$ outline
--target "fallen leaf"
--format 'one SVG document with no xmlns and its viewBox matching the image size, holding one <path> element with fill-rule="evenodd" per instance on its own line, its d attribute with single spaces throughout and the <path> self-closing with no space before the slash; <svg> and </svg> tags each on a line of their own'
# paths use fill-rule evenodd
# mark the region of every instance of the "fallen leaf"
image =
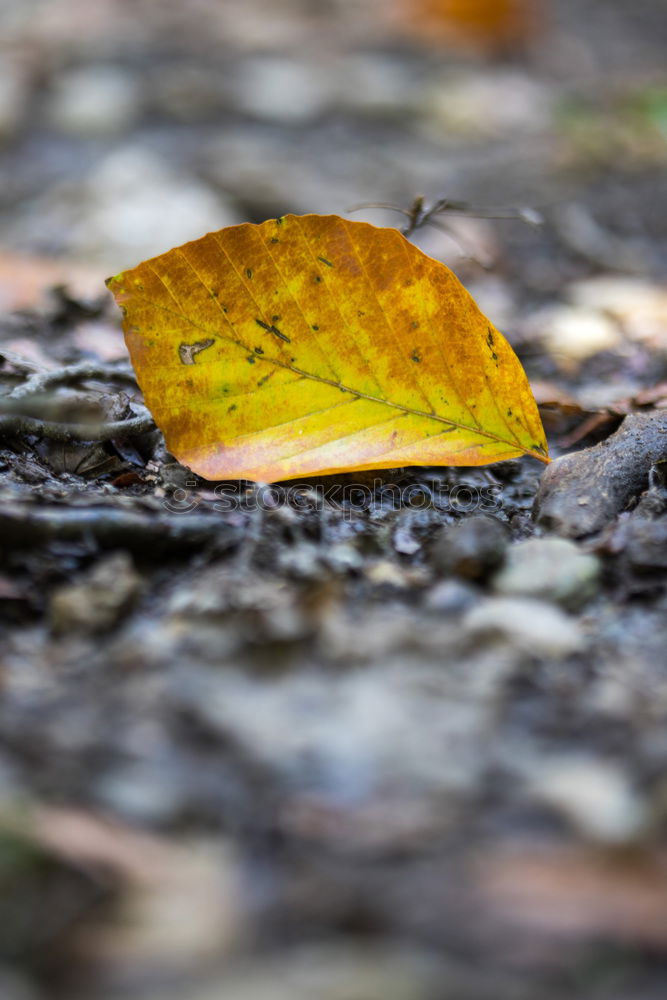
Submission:
<svg viewBox="0 0 667 1000">
<path fill-rule="evenodd" d="M 208 479 L 239 478 L 269 482 L 301 476 L 413 465 L 480 465 L 528 454 L 548 463 L 545 435 L 525 373 L 508 343 L 483 315 L 453 273 L 409 243 L 399 232 L 330 216 L 308 215 L 230 227 L 151 259 L 107 281 L 123 312 L 126 343 L 146 402 L 176 459 Z"/>
<path fill-rule="evenodd" d="M 400 0 L 404 22 L 412 31 L 432 41 L 458 42 L 489 50 L 514 47 L 523 42 L 535 32 L 536 22 L 535 0 L 528 4 L 525 0 Z"/>
</svg>

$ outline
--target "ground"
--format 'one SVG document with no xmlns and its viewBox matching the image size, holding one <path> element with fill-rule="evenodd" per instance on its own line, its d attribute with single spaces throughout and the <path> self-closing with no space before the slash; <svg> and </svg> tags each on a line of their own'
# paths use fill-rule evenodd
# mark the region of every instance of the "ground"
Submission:
<svg viewBox="0 0 667 1000">
<path fill-rule="evenodd" d="M 450 21 L 422 21 L 438 4 L 321 2 L 84 3 L 5 3 L 2 13 L 0 343 L 0 993 L 9 1000 L 399 1000 L 658 999 L 667 991 L 667 762 L 665 401 L 667 397 L 666 193 L 667 83 L 663 64 L 667 11 L 659 2 L 544 0 L 540 17 L 473 43 L 452 39 Z M 371 201 L 408 207 L 419 194 L 470 203 L 470 214 L 441 215 L 410 238 L 452 267 L 518 352 L 533 385 L 555 460 L 549 471 L 531 458 L 478 468 L 415 468 L 317 480 L 261 495 L 251 483 L 224 484 L 235 504 L 176 462 L 146 421 L 104 277 L 211 229 L 288 212 L 337 212 Z M 367 206 L 351 217 L 400 227 L 406 218 Z M 82 422 L 97 425 L 98 441 L 75 432 Z"/>
</svg>

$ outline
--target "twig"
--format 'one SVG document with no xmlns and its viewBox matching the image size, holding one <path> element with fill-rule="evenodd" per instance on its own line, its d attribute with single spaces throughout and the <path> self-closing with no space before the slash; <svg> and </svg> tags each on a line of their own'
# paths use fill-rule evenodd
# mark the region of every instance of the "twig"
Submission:
<svg viewBox="0 0 667 1000">
<path fill-rule="evenodd" d="M 135 385 L 136 381 L 134 374 L 128 366 L 122 368 L 84 362 L 48 371 L 37 371 L 30 375 L 24 383 L 8 394 L 8 398 L 15 400 L 42 393 L 57 386 L 66 386 L 76 385 L 83 381 L 95 379 L 108 381 L 112 379 L 120 380 Z"/>
<path fill-rule="evenodd" d="M 408 218 L 408 223 L 399 231 L 408 238 L 418 229 L 426 225 L 434 225 L 434 219 L 438 216 L 446 215 L 467 216 L 476 218 L 499 219 L 514 219 L 533 225 L 541 225 L 543 220 L 540 214 L 533 208 L 509 208 L 505 209 L 485 208 L 477 208 L 466 202 L 453 201 L 447 198 L 438 199 L 432 205 L 426 206 L 424 195 L 417 195 L 409 209 L 383 202 L 357 204 L 348 209 L 349 213 L 364 208 L 381 208 L 397 212 Z"/>
<path fill-rule="evenodd" d="M 62 422 L 47 421 L 40 418 L 19 413 L 0 414 L 0 434 L 19 434 L 34 435 L 65 443 L 74 441 L 91 442 L 107 441 L 116 438 L 125 438 L 136 437 L 155 428 L 154 422 L 147 410 L 142 414 L 129 419 L 104 423 L 78 424 Z"/>
<path fill-rule="evenodd" d="M 221 517 L 195 514 L 146 514 L 96 505 L 70 508 L 53 505 L 43 506 L 26 506 L 9 503 L 0 508 L 0 544 L 7 548 L 39 545 L 55 540 L 89 539 L 104 548 L 120 546 L 153 554 L 159 551 L 213 544 L 219 551 L 235 547 L 243 537 L 243 532 L 236 526 L 228 525 Z"/>
</svg>

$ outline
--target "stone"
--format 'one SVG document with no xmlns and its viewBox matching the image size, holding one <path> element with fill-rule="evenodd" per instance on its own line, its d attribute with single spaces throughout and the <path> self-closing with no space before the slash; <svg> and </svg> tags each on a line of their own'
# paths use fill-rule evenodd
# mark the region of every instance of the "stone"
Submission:
<svg viewBox="0 0 667 1000">
<path fill-rule="evenodd" d="M 634 516 L 624 528 L 624 540 L 623 561 L 634 570 L 640 572 L 664 572 L 667 568 L 667 521 L 664 517 L 656 520 L 650 520 L 646 518 Z"/>
<path fill-rule="evenodd" d="M 610 762 L 582 757 L 574 757 L 557 760 L 551 759 L 532 776 L 530 784 L 533 796 L 557 812 L 580 834 L 602 844 L 617 845 L 631 842 L 640 835 L 646 824 L 646 811 L 623 770 Z"/>
<path fill-rule="evenodd" d="M 258 118 L 288 124 L 298 124 L 310 121 L 321 115 L 330 101 L 330 90 L 327 79 L 320 71 L 291 59 L 287 59 L 276 56 L 247 58 L 240 69 L 235 99 L 239 109 Z"/>
<path fill-rule="evenodd" d="M 427 610 L 449 615 L 455 615 L 469 609 L 478 599 L 478 592 L 472 585 L 456 579 L 448 579 L 437 582 L 428 592 L 425 599 L 425 606 Z"/>
<path fill-rule="evenodd" d="M 117 270 L 201 236 L 207 232 L 238 223 L 240 219 L 234 210 L 206 185 L 189 176 L 172 169 L 155 153 L 138 145 L 119 148 L 103 160 L 91 175 L 85 190 L 87 209 L 73 233 L 77 251 L 112 261 Z"/>
<path fill-rule="evenodd" d="M 444 529 L 434 542 L 431 557 L 435 569 L 442 575 L 455 575 L 471 580 L 481 580 L 498 567 L 503 560 L 509 541 L 509 530 L 506 524 L 493 517 L 486 515 L 474 515 Z"/>
<path fill-rule="evenodd" d="M 577 369 L 581 362 L 601 351 L 616 348 L 622 340 L 618 326 L 604 314 L 593 309 L 581 306 L 559 305 L 544 311 L 534 319 L 532 325 L 539 329 L 542 338 L 548 351 L 563 370 L 570 371 Z"/>
<path fill-rule="evenodd" d="M 532 538 L 517 543 L 508 550 L 505 564 L 492 579 L 491 584 L 496 593 L 507 596 L 517 596 L 524 595 L 556 603 L 573 610 L 595 594 L 600 574 L 600 563 L 596 556 L 582 552 L 574 542 L 558 537 Z"/>
<path fill-rule="evenodd" d="M 544 471 L 535 499 L 533 511 L 538 526 L 565 536 L 576 538 L 597 532 L 624 510 L 631 500 L 647 487 L 650 468 L 667 457 L 667 412 L 658 410 L 647 413 L 633 413 L 627 416 L 617 431 L 599 444 L 554 460 Z"/>
<path fill-rule="evenodd" d="M 65 132 L 94 136 L 119 133 L 130 128 L 137 118 L 141 109 L 141 94 L 136 80 L 120 67 L 95 65 L 75 68 L 57 78 L 47 109 L 47 115 L 52 126 Z"/>
<path fill-rule="evenodd" d="M 49 607 L 49 620 L 54 633 L 66 633 L 72 631 L 87 633 L 103 632 L 111 628 L 130 610 L 140 591 L 142 580 L 135 570 L 129 555 L 124 552 L 118 552 L 99 561 L 75 583 L 65 584 L 57 588 L 51 596 Z"/>
<path fill-rule="evenodd" d="M 552 110 L 552 97 L 546 87 L 527 74 L 513 70 L 501 70 L 481 75 L 477 72 L 447 73 L 426 91 L 422 99 L 422 110 L 425 126 L 430 133 L 437 135 L 457 136 L 472 141 L 538 133 L 549 129 Z"/>
<path fill-rule="evenodd" d="M 584 637 L 577 623 L 560 609 L 552 604 L 534 599 L 513 597 L 492 597 L 481 602 L 470 610 L 463 619 L 462 626 L 465 634 L 473 646 L 504 640 L 523 654 L 541 657 L 563 658 L 584 648 L 585 642 Z"/>
</svg>

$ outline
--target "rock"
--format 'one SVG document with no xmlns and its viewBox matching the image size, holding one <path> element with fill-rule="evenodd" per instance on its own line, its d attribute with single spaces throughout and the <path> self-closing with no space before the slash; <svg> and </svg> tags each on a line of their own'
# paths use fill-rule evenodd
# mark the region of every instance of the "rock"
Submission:
<svg viewBox="0 0 667 1000">
<path fill-rule="evenodd" d="M 497 643 L 500 637 L 523 653 L 536 656 L 563 658 L 584 648 L 584 638 L 576 622 L 554 605 L 534 599 L 510 597 L 492 597 L 472 608 L 464 618 L 462 624 L 465 633 L 476 645 L 480 642 Z"/>
<path fill-rule="evenodd" d="M 263 56 L 244 60 L 239 71 L 235 99 L 237 106 L 243 111 L 258 118 L 285 124 L 299 124 L 313 120 L 322 114 L 330 100 L 330 88 L 326 77 L 321 70 L 287 58 Z"/>
<path fill-rule="evenodd" d="M 458 614 L 468 609 L 476 602 L 478 595 L 476 589 L 469 584 L 455 579 L 446 579 L 435 584 L 426 595 L 425 605 L 428 610 L 446 614 Z"/>
<path fill-rule="evenodd" d="M 128 612 L 141 590 L 141 577 L 136 573 L 129 555 L 124 552 L 117 552 L 100 561 L 76 583 L 62 585 L 52 594 L 49 609 L 49 619 L 54 633 L 66 633 L 72 631 L 94 633 L 108 630 Z"/>
<path fill-rule="evenodd" d="M 547 130 L 550 126 L 552 97 L 546 87 L 528 74 L 512 70 L 489 72 L 482 75 L 476 72 L 457 74 L 448 73 L 424 93 L 421 107 L 426 129 L 437 135 L 453 135 L 471 140 L 506 138 L 507 134 L 524 135 Z"/>
<path fill-rule="evenodd" d="M 339 59 L 335 67 L 336 105 L 347 113 L 391 117 L 396 118 L 419 109 L 421 89 L 414 73 L 397 59 L 379 53 L 366 51 L 349 53 Z"/>
<path fill-rule="evenodd" d="M 667 519 L 652 520 L 633 516 L 623 530 L 623 560 L 630 568 L 641 573 L 648 573 L 667 570 Z"/>
<path fill-rule="evenodd" d="M 575 305 L 597 310 L 601 314 L 611 316 L 621 327 L 626 337 L 649 344 L 654 350 L 664 350 L 667 346 L 667 291 L 664 286 L 656 285 L 642 279 L 613 274 L 613 276 L 603 275 L 572 284 L 569 289 L 569 297 Z"/>
<path fill-rule="evenodd" d="M 557 459 L 548 466 L 543 474 L 534 503 L 534 515 L 538 525 L 567 537 L 582 537 L 600 530 L 627 506 L 629 502 L 647 486 L 650 466 L 667 458 L 667 412 L 658 411 L 651 413 L 635 413 L 627 416 L 617 431 L 598 445 Z"/>
<path fill-rule="evenodd" d="M 86 189 L 87 203 L 85 217 L 76 226 L 73 238 L 76 251 L 113 261 L 117 270 L 201 236 L 207 232 L 234 224 L 240 220 L 233 210 L 204 184 L 170 169 L 161 158 L 149 150 L 136 146 L 127 146 L 115 151 L 105 158 L 91 176 Z"/>
<path fill-rule="evenodd" d="M 617 325 L 604 314 L 593 309 L 580 306 L 559 305 L 544 311 L 532 320 L 531 327 L 538 329 L 547 349 L 563 370 L 576 370 L 581 362 L 599 352 L 617 347 L 622 339 Z"/>
<path fill-rule="evenodd" d="M 436 570 L 443 575 L 456 575 L 472 580 L 481 580 L 501 564 L 509 541 L 509 530 L 505 524 L 497 519 L 486 515 L 474 515 L 454 525 L 446 527 L 434 542 L 432 553 L 432 561 Z"/>
<path fill-rule="evenodd" d="M 52 125 L 58 130 L 92 136 L 119 133 L 130 128 L 138 116 L 141 109 L 141 94 L 136 80 L 121 67 L 94 65 L 73 69 L 56 79 L 47 110 L 47 115 Z"/>
<path fill-rule="evenodd" d="M 575 757 L 556 761 L 552 759 L 531 778 L 533 796 L 563 816 L 578 832 L 586 837 L 605 844 L 614 845 L 628 843 L 640 835 L 646 824 L 646 813 L 626 774 L 619 767 L 605 761 Z"/>
<path fill-rule="evenodd" d="M 508 596 L 526 595 L 560 604 L 567 608 L 574 610 L 596 592 L 600 570 L 600 562 L 596 557 L 583 552 L 570 540 L 559 538 L 531 538 L 510 547 L 504 567 L 493 577 L 492 586 L 497 593 Z"/>
</svg>

